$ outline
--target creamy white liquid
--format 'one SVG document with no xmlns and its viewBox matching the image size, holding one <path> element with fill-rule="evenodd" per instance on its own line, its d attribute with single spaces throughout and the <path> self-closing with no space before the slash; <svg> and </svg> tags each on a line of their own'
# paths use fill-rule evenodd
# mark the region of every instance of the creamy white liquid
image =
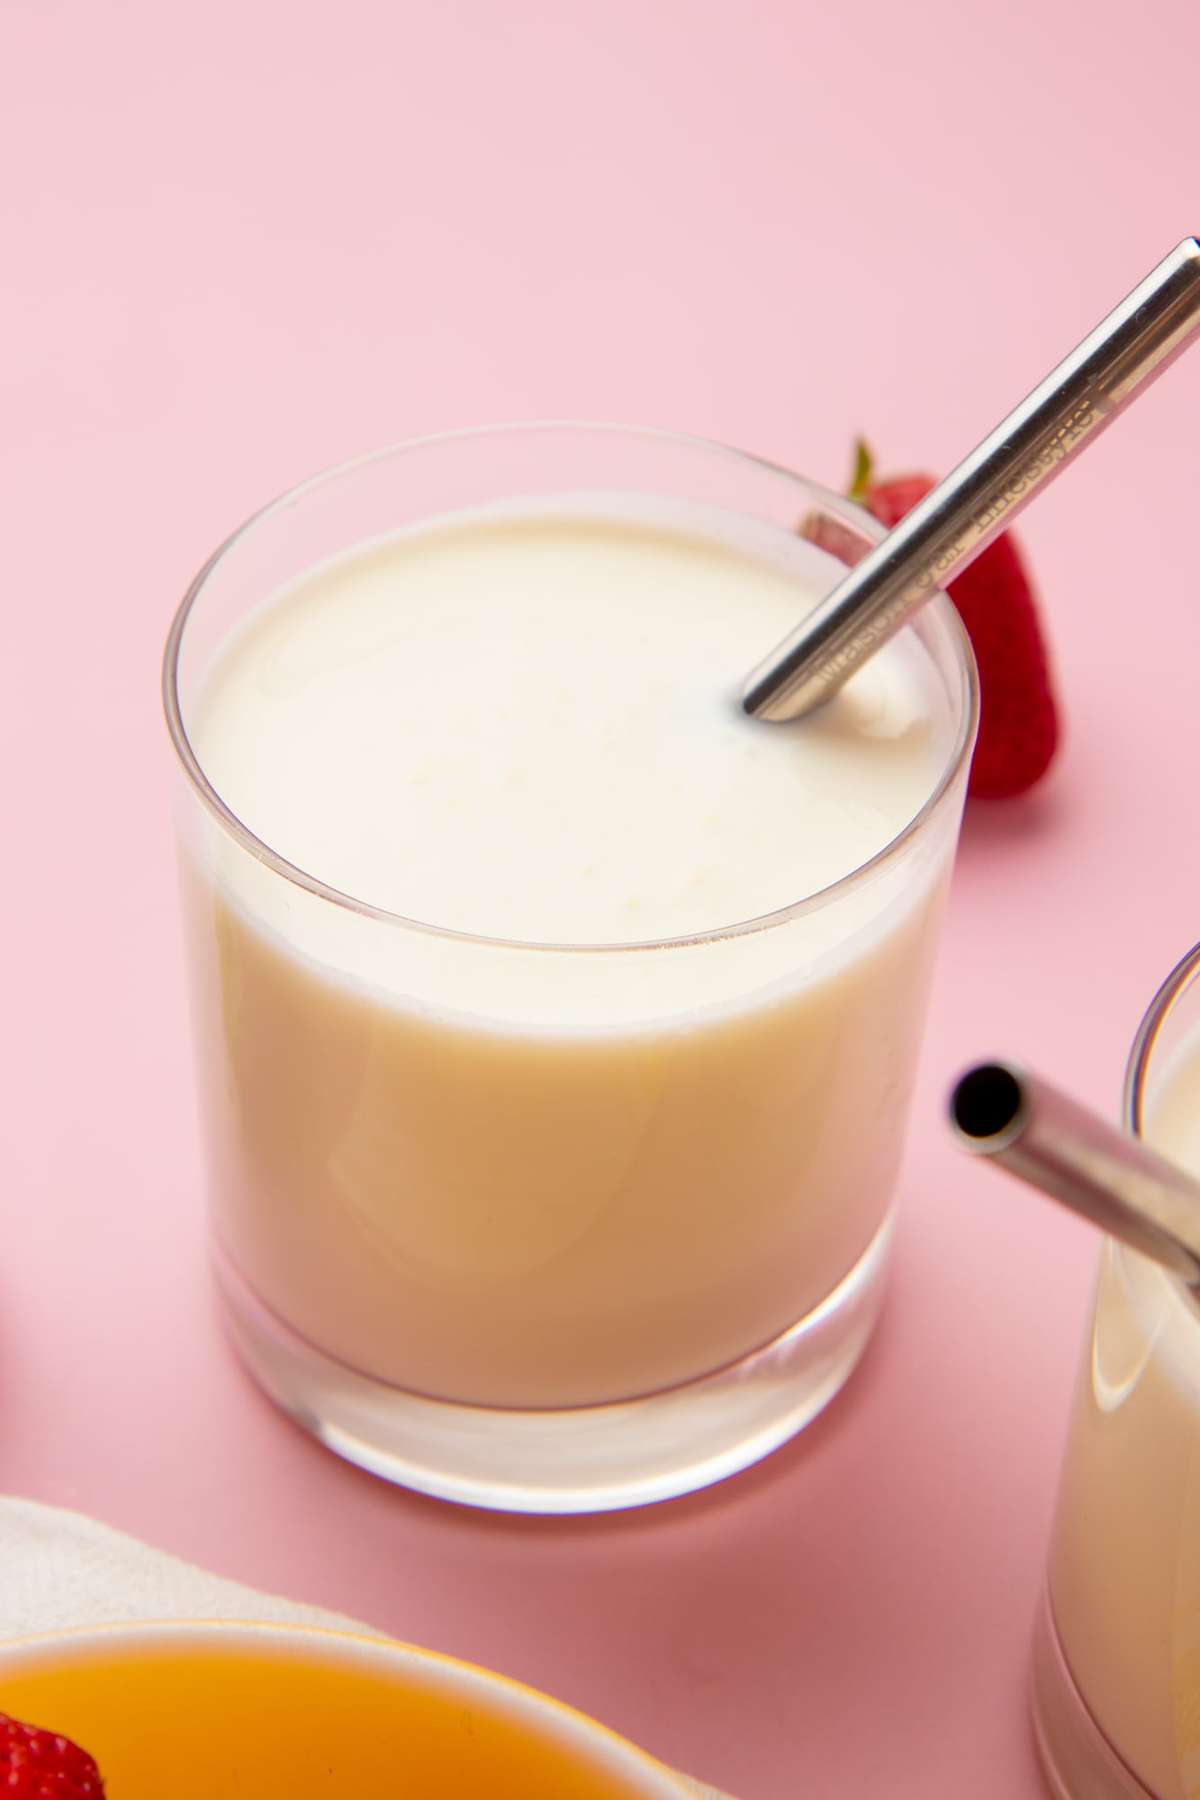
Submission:
<svg viewBox="0 0 1200 1800">
<path fill-rule="evenodd" d="M 1055 1620 L 1073 1676 L 1106 1737 L 1143 1784 L 1161 1800 L 1200 1800 L 1200 1308 L 1158 1266 L 1113 1245 L 1102 1258 L 1090 1352 L 1081 1371 L 1064 1468 L 1051 1557 L 1050 1588 Z M 1200 1041 L 1194 1041 L 1167 1074 L 1151 1106 L 1147 1134 L 1154 1145 L 1200 1176 Z"/>
<path fill-rule="evenodd" d="M 218 792 L 246 824 L 288 860 L 343 892 L 409 918 L 489 936 L 548 942 L 622 942 L 706 932 L 782 908 L 833 883 L 877 853 L 923 806 L 945 758 L 946 724 L 931 670 L 913 642 L 870 664 L 847 690 L 804 726 L 768 727 L 747 720 L 735 700 L 740 677 L 811 605 L 813 551 L 798 542 L 773 563 L 711 535 L 576 515 L 456 521 L 409 534 L 318 570 L 240 631 L 214 676 L 194 733 L 201 760 Z"/>
<path fill-rule="evenodd" d="M 956 816 L 953 806 L 926 841 L 839 896 L 771 929 L 678 948 L 575 955 L 468 943 L 364 916 L 293 886 L 216 833 L 192 842 L 188 862 L 218 1230 L 229 1253 L 266 1302 L 313 1342 L 356 1367 L 420 1391 L 495 1403 L 560 1404 L 628 1395 L 704 1372 L 766 1341 L 821 1301 L 867 1249 L 887 1212 Z M 950 710 L 926 651 L 905 633 L 814 720 L 786 728 L 747 721 L 735 702 L 742 675 L 830 583 L 836 566 L 799 539 L 725 516 L 624 501 L 447 519 L 323 565 L 249 618 L 217 657 L 189 732 L 209 780 L 250 831 L 311 877 L 371 907 L 453 931 L 539 944 L 633 944 L 716 931 L 799 902 L 849 875 L 903 831 L 935 789 L 951 752 Z"/>
</svg>

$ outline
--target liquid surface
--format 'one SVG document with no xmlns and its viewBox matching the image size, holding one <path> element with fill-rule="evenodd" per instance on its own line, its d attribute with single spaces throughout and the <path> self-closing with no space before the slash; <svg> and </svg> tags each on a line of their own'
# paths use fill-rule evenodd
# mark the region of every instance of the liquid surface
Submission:
<svg viewBox="0 0 1200 1800">
<path fill-rule="evenodd" d="M 746 719 L 735 699 L 743 675 L 811 606 L 835 567 L 811 547 L 774 532 L 768 557 L 702 512 L 692 526 L 546 511 L 523 517 L 479 514 L 399 535 L 324 565 L 250 618 L 218 660 L 191 735 L 216 791 L 252 831 L 289 861 L 345 894 L 412 919 L 491 936 L 549 942 L 626 942 L 704 932 L 771 912 L 821 890 L 876 854 L 916 815 L 934 787 L 949 746 L 922 649 L 906 639 L 873 660 L 836 700 L 803 725 L 767 725 Z"/>
<path fill-rule="evenodd" d="M 109 1800 L 407 1800 L 635 1800 L 670 1784 L 647 1760 L 645 1777 L 618 1768 L 625 1752 L 574 1744 L 554 1713 L 519 1715 L 504 1689 L 497 1697 L 447 1686 L 436 1670 L 427 1678 L 386 1667 L 387 1650 L 357 1659 L 334 1638 L 313 1633 L 308 1650 L 272 1649 L 270 1632 L 261 1652 L 163 1648 L 157 1655 L 115 1645 L 109 1654 L 16 1652 L 0 1670 L 5 1705 L 17 1716 L 67 1735 L 96 1755 Z"/>
</svg>

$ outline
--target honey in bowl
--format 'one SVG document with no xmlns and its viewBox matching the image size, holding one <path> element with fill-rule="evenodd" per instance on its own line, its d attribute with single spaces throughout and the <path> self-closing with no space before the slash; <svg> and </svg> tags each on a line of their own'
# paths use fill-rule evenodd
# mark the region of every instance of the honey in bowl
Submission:
<svg viewBox="0 0 1200 1800">
<path fill-rule="evenodd" d="M 686 1791 L 668 1771 L 599 1726 L 538 1694 L 465 1665 L 406 1648 L 332 1633 L 237 1625 L 132 1626 L 0 1646 L 0 1711 L 65 1735 L 97 1758 L 109 1800 L 221 1800 L 225 1795 L 267 1800 L 590 1800 L 676 1800 Z"/>
</svg>

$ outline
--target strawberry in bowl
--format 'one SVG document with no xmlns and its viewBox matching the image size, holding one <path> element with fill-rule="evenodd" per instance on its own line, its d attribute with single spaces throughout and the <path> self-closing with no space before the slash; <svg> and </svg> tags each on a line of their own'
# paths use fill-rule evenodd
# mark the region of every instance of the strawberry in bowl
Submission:
<svg viewBox="0 0 1200 1800">
<path fill-rule="evenodd" d="M 88 1753 L 60 1734 L 18 1721 L 0 1712 L 0 1793 L 8 1800 L 103 1800 L 104 1788 L 96 1762 Z"/>
</svg>

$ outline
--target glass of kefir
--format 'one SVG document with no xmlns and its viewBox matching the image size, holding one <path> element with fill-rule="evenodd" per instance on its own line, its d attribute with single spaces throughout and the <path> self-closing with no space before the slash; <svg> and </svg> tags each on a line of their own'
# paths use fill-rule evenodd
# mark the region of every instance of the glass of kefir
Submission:
<svg viewBox="0 0 1200 1800">
<path fill-rule="evenodd" d="M 1063 1800 L 1193 1800 L 1200 1796 L 1200 1307 L 1196 1294 L 1163 1268 L 1111 1239 L 1104 1241 L 1092 1315 L 1077 1382 L 1051 1546 L 1048 1581 L 1035 1641 L 1034 1718 L 1042 1755 L 1054 1792 Z M 1143 1021 L 1127 1067 L 1125 1125 L 1185 1168 L 1200 1176 L 1200 952 L 1198 945 L 1164 983 Z"/>
<path fill-rule="evenodd" d="M 179 761 L 179 839 L 216 1271 L 239 1351 L 271 1396 L 335 1450 L 377 1473 L 438 1496 L 510 1510 L 597 1510 L 666 1498 L 752 1463 L 802 1428 L 843 1385 L 868 1339 L 882 1295 L 896 1173 L 978 712 L 974 664 L 956 613 L 941 595 L 814 717 L 785 726 L 751 721 L 738 704 L 743 677 L 882 533 L 863 512 L 791 472 L 703 441 L 614 427 L 531 424 L 410 443 L 325 473 L 257 514 L 208 562 L 177 613 L 165 661 L 166 710 Z"/>
</svg>

